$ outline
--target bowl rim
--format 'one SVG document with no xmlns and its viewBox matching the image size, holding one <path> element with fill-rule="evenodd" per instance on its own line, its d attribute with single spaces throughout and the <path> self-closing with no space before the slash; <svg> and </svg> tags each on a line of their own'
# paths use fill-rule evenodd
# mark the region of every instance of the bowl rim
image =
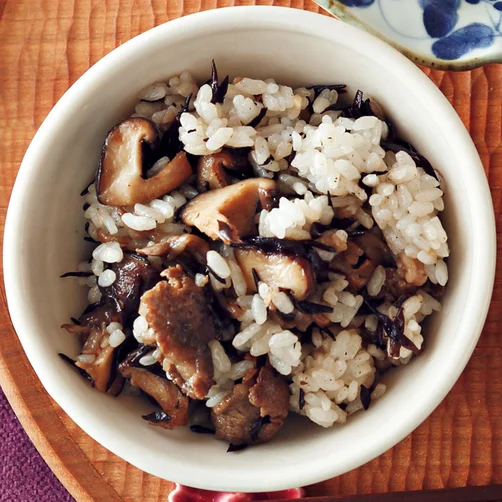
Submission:
<svg viewBox="0 0 502 502">
<path fill-rule="evenodd" d="M 479 156 L 467 131 L 453 108 L 435 85 L 423 72 L 392 47 L 371 35 L 338 20 L 311 12 L 283 7 L 259 6 L 243 6 L 218 9 L 197 13 L 165 23 L 135 37 L 105 56 L 82 75 L 63 96 L 44 120 L 28 148 L 18 173 L 9 204 L 4 234 L 3 258 L 5 290 L 12 323 L 30 362 L 47 392 L 80 428 L 110 451 L 142 470 L 163 479 L 167 476 L 179 483 L 206 489 L 233 491 L 272 491 L 316 483 L 341 474 L 359 466 L 381 454 L 399 442 L 427 418 L 451 389 L 466 365 L 476 345 L 488 311 L 495 273 L 496 245 L 495 221 L 489 188 Z M 280 476 L 263 475 L 259 478 L 242 473 L 233 473 L 232 479 L 222 482 L 205 474 L 203 467 L 180 464 L 173 458 L 161 462 L 152 462 L 146 451 L 141 459 L 130 453 L 108 434 L 102 424 L 98 427 L 76 412 L 68 397 L 44 372 L 44 363 L 37 355 L 30 343 L 36 332 L 36 322 L 23 314 L 22 290 L 17 279 L 20 273 L 21 260 L 17 252 L 21 249 L 25 236 L 17 232 L 26 216 L 23 211 L 23 194 L 33 175 L 38 171 L 37 156 L 69 117 L 72 102 L 90 94 L 96 89 L 102 75 L 126 65 L 130 53 L 139 54 L 153 41 L 160 40 L 167 44 L 180 33 L 190 30 L 203 34 L 224 28 L 249 27 L 250 23 L 258 28 L 291 31 L 324 37 L 337 43 L 356 37 L 362 47 L 371 46 L 381 59 L 398 67 L 404 84 L 418 87 L 427 94 L 438 114 L 445 118 L 445 128 L 454 135 L 461 155 L 472 163 L 472 170 L 465 174 L 472 188 L 472 200 L 476 201 L 474 211 L 486 237 L 484 243 L 473 242 L 473 253 L 476 265 L 471 272 L 469 297 L 476 299 L 476 307 L 465 313 L 463 331 L 470 334 L 461 350 L 457 349 L 445 363 L 438 381 L 444 382 L 432 388 L 415 413 L 411 413 L 388 434 L 376 437 L 375 442 L 363 451 L 356 452 L 342 461 L 322 462 L 311 459 L 302 462 L 302 469 L 283 470 Z"/>
</svg>

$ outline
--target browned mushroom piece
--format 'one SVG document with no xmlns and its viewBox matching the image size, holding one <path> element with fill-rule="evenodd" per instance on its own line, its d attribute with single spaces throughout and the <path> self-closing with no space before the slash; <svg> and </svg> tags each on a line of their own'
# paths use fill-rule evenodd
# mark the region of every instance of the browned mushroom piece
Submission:
<svg viewBox="0 0 502 502">
<path fill-rule="evenodd" d="M 235 248 L 234 253 L 235 259 L 241 268 L 247 283 L 248 294 L 256 292 L 256 286 L 253 274 L 254 269 L 261 281 L 273 288 L 289 290 L 296 300 L 304 300 L 313 290 L 315 286 L 315 275 L 314 270 L 310 262 L 305 258 L 286 253 L 276 252 L 266 252 L 256 248 L 251 247 Z"/>
<path fill-rule="evenodd" d="M 356 244 L 349 240 L 347 243 L 347 249 L 336 256 L 331 262 L 330 267 L 334 270 L 344 274 L 349 284 L 348 289 L 351 293 L 356 293 L 366 285 L 370 279 L 376 266 L 370 259 L 364 258 L 364 251 Z M 362 263 L 360 258 L 363 258 Z"/>
<path fill-rule="evenodd" d="M 101 288 L 102 296 L 102 301 L 107 304 L 112 312 L 117 312 L 119 316 L 118 321 L 124 326 L 129 326 L 137 315 L 140 299 L 142 294 L 154 286 L 160 279 L 159 273 L 149 262 L 146 258 L 128 253 L 124 253 L 124 256 L 121 262 L 112 264 L 108 267 L 116 274 L 116 279 L 110 286 Z M 87 316 L 95 316 L 92 311 Z M 84 323 L 89 325 L 89 320 Z"/>
<path fill-rule="evenodd" d="M 184 272 L 181 265 L 167 268 L 162 274 L 168 280 L 162 280 L 153 288 L 143 294 L 138 312 L 146 318 L 149 326 L 155 334 L 157 344 L 164 357 L 163 367 L 172 381 L 176 383 L 186 395 L 195 399 L 204 399 L 213 382 L 213 370 L 211 354 L 207 343 L 216 337 L 212 316 L 204 290 L 196 285 L 193 279 Z"/>
<path fill-rule="evenodd" d="M 184 151 L 177 154 L 158 174 L 148 179 L 143 179 L 143 156 L 142 152 L 143 144 L 154 145 L 158 138 L 157 131 L 153 123 L 143 118 L 131 118 L 117 125 L 109 132 L 104 145 L 100 165 L 97 176 L 97 193 L 99 202 L 105 205 L 118 206 L 132 206 L 137 203 L 146 203 L 175 189 L 192 175 L 192 170 Z"/>
<path fill-rule="evenodd" d="M 235 386 L 231 395 L 224 398 L 212 409 L 211 417 L 216 430 L 217 437 L 235 444 L 242 445 L 254 444 L 268 441 L 277 433 L 282 426 L 288 414 L 289 406 L 289 391 L 287 381 L 270 367 L 262 367 L 256 377 Z"/>
<path fill-rule="evenodd" d="M 207 242 L 200 237 L 190 234 L 184 234 L 166 238 L 165 240 L 154 245 L 135 250 L 140 254 L 147 256 L 164 256 L 170 260 L 174 259 L 186 251 L 194 256 L 199 263 L 206 263 L 206 255 L 210 248 Z"/>
<path fill-rule="evenodd" d="M 290 330 L 295 329 L 304 334 L 313 323 L 320 327 L 326 327 L 333 323 L 327 318 L 325 314 L 320 313 L 312 314 L 307 314 L 300 311 L 296 310 L 294 314 L 294 318 L 290 319 L 285 317 L 276 311 L 277 312 L 270 312 L 268 319 L 280 325 L 283 330 Z"/>
<path fill-rule="evenodd" d="M 196 183 L 197 189 L 200 193 L 224 187 L 230 184 L 230 177 L 224 169 L 232 165 L 234 161 L 233 156 L 228 152 L 222 151 L 218 153 L 200 157 L 197 166 L 197 178 Z"/>
<path fill-rule="evenodd" d="M 125 365 L 121 365 L 119 369 L 122 376 L 128 379 L 132 385 L 139 388 L 154 399 L 159 405 L 167 417 L 160 421 L 150 420 L 151 424 L 168 429 L 172 429 L 177 426 L 183 426 L 188 424 L 188 416 L 189 398 L 183 394 L 177 386 L 172 382 L 145 369 Z"/>
<path fill-rule="evenodd" d="M 130 235 L 124 233 L 110 234 L 106 232 L 103 229 L 99 228 L 96 231 L 96 236 L 98 241 L 102 243 L 111 242 L 118 242 L 122 248 L 125 248 L 134 251 L 137 245 L 131 237 Z M 144 242 L 149 242 L 146 238 Z M 132 248 L 131 245 L 136 245 Z"/>
<path fill-rule="evenodd" d="M 266 193 L 271 198 L 277 186 L 273 180 L 262 178 L 251 178 L 226 187 L 217 189 L 198 195 L 187 204 L 180 215 L 182 220 L 186 225 L 194 226 L 214 240 L 222 239 L 226 244 L 240 241 L 242 237 L 256 234 L 255 216 L 258 202 Z"/>
<path fill-rule="evenodd" d="M 120 374 L 113 375 L 112 371 L 114 363 L 114 351 L 117 350 L 109 345 L 101 346 L 103 342 L 109 335 L 104 327 L 102 328 L 92 328 L 82 349 L 82 355 L 94 356 L 94 360 L 91 362 L 76 361 L 75 365 L 80 368 L 86 371 L 92 379 L 95 387 L 101 392 L 105 392 L 109 391 L 112 394 L 121 389 L 123 380 Z M 113 376 L 113 382 L 109 381 Z"/>
<path fill-rule="evenodd" d="M 247 158 L 237 155 L 233 152 L 225 149 L 217 153 L 200 157 L 197 166 L 197 189 L 200 193 L 224 187 L 231 183 L 231 175 L 228 171 L 232 171 L 244 173 L 250 168 Z"/>
</svg>

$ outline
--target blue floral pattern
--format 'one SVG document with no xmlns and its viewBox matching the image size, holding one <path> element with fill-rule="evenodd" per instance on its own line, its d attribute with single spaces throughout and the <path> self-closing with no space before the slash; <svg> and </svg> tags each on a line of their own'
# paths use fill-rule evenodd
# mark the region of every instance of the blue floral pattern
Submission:
<svg viewBox="0 0 502 502">
<path fill-rule="evenodd" d="M 413 0 L 418 2 L 422 13 L 422 21 L 427 35 L 431 40 L 431 52 L 437 58 L 449 61 L 457 60 L 475 49 L 486 48 L 492 46 L 496 38 L 501 37 L 502 11 L 502 0 Z M 480 9 L 485 9 L 486 14 L 483 18 L 484 22 L 471 22 L 467 24 L 459 22 L 459 11 L 464 4 L 476 5 Z M 389 27 L 397 31 L 385 18 L 382 5 L 385 0 L 339 0 L 339 2 L 348 7 L 365 9 L 374 5 L 378 5 L 383 16 Z M 406 8 L 395 6 L 396 9 Z"/>
</svg>

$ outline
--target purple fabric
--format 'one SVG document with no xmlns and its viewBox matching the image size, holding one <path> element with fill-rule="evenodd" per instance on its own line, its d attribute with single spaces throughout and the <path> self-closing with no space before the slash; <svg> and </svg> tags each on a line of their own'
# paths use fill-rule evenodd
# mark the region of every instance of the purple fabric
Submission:
<svg viewBox="0 0 502 502">
<path fill-rule="evenodd" d="M 21 426 L 9 404 L 3 392 L 0 387 L 0 456 L 2 460 L 0 470 L 0 502 L 74 502 L 73 498 L 60 483 L 35 448 Z M 248 502 L 254 499 L 256 495 L 236 494 L 224 494 L 220 492 L 211 492 L 178 486 L 169 498 L 170 501 L 185 502 L 199 502 L 205 500 L 209 502 L 220 501 Z M 300 497 L 304 494 L 301 488 L 287 491 L 260 495 L 260 499 L 286 498 L 289 500 Z"/>
<path fill-rule="evenodd" d="M 4 394 L 0 388 L 0 456 L 2 460 L 0 470 L 0 502 L 73 502 L 74 500 L 51 471 L 37 451 L 24 431 L 11 408 Z"/>
</svg>

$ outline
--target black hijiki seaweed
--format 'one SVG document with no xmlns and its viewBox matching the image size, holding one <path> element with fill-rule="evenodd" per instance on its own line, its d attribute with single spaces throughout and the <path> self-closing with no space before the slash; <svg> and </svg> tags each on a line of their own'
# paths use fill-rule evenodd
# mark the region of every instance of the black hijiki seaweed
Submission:
<svg viewBox="0 0 502 502">
<path fill-rule="evenodd" d="M 133 351 L 128 353 L 127 361 L 127 365 L 133 367 L 139 366 L 139 362 L 141 358 L 149 352 L 152 351 L 152 347 L 144 344 L 139 344 L 137 348 Z"/>
<path fill-rule="evenodd" d="M 80 196 L 84 196 L 88 193 L 89 189 L 89 187 L 93 184 L 95 180 L 93 178 L 88 184 L 82 191 L 80 194 Z"/>
<path fill-rule="evenodd" d="M 343 94 L 347 92 L 346 88 L 346 84 L 333 84 L 329 85 L 312 85 L 305 88 L 314 90 L 315 97 L 317 97 L 324 89 L 335 90 L 339 93 L 337 94 Z"/>
<path fill-rule="evenodd" d="M 255 286 L 256 290 L 258 291 L 259 288 L 260 278 L 255 268 L 252 268 L 252 273 L 253 279 Z"/>
<path fill-rule="evenodd" d="M 278 310 L 275 313 L 282 319 L 286 321 L 293 321 L 296 317 L 294 313 L 293 312 L 289 313 L 284 313 Z"/>
<path fill-rule="evenodd" d="M 199 434 L 209 434 L 213 435 L 217 432 L 215 430 L 207 427 L 202 426 L 197 424 L 194 424 L 190 426 L 191 433 L 192 432 Z"/>
<path fill-rule="evenodd" d="M 336 337 L 328 328 L 319 326 L 318 327 L 321 333 L 327 336 L 333 340 L 336 340 Z"/>
<path fill-rule="evenodd" d="M 371 403 L 371 393 L 369 389 L 363 385 L 361 385 L 360 390 L 360 399 L 363 406 L 364 410 L 368 409 Z"/>
<path fill-rule="evenodd" d="M 73 324 L 77 325 L 81 325 L 81 322 L 77 319 L 73 317 L 70 317 L 70 321 L 71 320 Z"/>
<path fill-rule="evenodd" d="M 362 229 L 358 230 L 350 231 L 347 232 L 347 236 L 350 238 L 362 236 L 368 232 L 368 229 Z"/>
<path fill-rule="evenodd" d="M 230 443 L 230 444 L 227 449 L 227 452 L 235 452 L 243 450 L 248 447 L 248 444 L 238 444 Z"/>
<path fill-rule="evenodd" d="M 299 409 L 300 411 L 304 408 L 305 404 L 305 394 L 304 390 L 300 388 L 299 391 Z"/>
<path fill-rule="evenodd" d="M 92 276 L 94 274 L 91 272 L 83 272 L 75 271 L 71 271 L 61 275 L 60 278 L 73 277 L 84 278 Z"/>
<path fill-rule="evenodd" d="M 309 301 L 295 301 L 295 307 L 302 312 L 306 314 L 333 313 L 333 307 Z"/>
<path fill-rule="evenodd" d="M 227 92 L 229 83 L 229 76 L 227 75 L 219 85 L 218 75 L 214 58 L 211 64 L 211 73 L 210 86 L 212 90 L 212 96 L 211 103 L 223 103 L 223 101 Z"/>
<path fill-rule="evenodd" d="M 265 415 L 267 416 L 257 418 L 252 427 L 250 432 L 251 440 L 252 442 L 256 442 L 258 440 L 258 436 L 261 429 L 264 425 L 268 424 L 271 420 L 269 415 Z"/>
<path fill-rule="evenodd" d="M 265 237 L 250 237 L 245 239 L 241 242 L 231 244 L 235 247 L 240 248 L 256 248 L 261 250 L 266 253 L 275 253 L 288 254 L 308 258 L 308 250 L 306 245 L 311 241 L 295 241 L 291 240 Z"/>
<path fill-rule="evenodd" d="M 87 236 L 83 238 L 84 240 L 84 241 L 94 244 L 101 244 L 99 243 L 101 242 L 97 241 L 91 237 L 87 237 Z"/>
<path fill-rule="evenodd" d="M 98 301 L 88 305 L 87 306 L 84 310 L 81 315 L 82 316 L 89 313 L 98 308 L 104 305 L 104 302 L 101 300 Z"/>
<path fill-rule="evenodd" d="M 358 220 L 354 218 L 334 218 L 332 222 L 332 228 L 334 228 L 342 230 L 346 230 L 352 226 L 356 223 L 358 223 Z"/>
<path fill-rule="evenodd" d="M 257 127 L 261 121 L 265 116 L 267 111 L 267 107 L 263 107 L 255 118 L 252 119 L 247 125 L 251 127 Z"/>
<path fill-rule="evenodd" d="M 208 266 L 206 268 L 206 274 L 209 274 L 213 276 L 216 280 L 222 284 L 226 284 L 226 280 L 222 278 L 217 274 Z"/>
<path fill-rule="evenodd" d="M 180 126 L 180 118 L 182 114 L 188 111 L 191 98 L 193 97 L 191 93 L 186 99 L 184 104 L 169 127 L 164 133 L 161 139 L 157 154 L 161 157 L 166 155 L 169 159 L 173 159 L 177 153 L 183 150 L 183 144 L 179 139 L 179 135 L 178 131 Z"/>
<path fill-rule="evenodd" d="M 390 341 L 390 353 L 391 357 L 397 357 L 401 346 L 410 350 L 416 355 L 420 350 L 404 335 L 404 321 L 403 304 L 410 295 L 403 295 L 395 302 L 394 306 L 399 309 L 393 321 L 386 315 L 377 310 L 374 306 L 365 299 L 364 302 L 374 315 L 377 317 L 379 324 L 381 324 Z"/>
<path fill-rule="evenodd" d="M 94 387 L 94 381 L 92 377 L 83 369 L 76 366 L 76 361 L 72 359 L 68 356 L 62 353 L 58 353 L 58 356 L 64 361 L 69 364 L 78 371 L 80 375 L 90 382 L 91 386 Z"/>
<path fill-rule="evenodd" d="M 216 293 L 209 283 L 204 286 L 204 292 L 208 301 L 207 304 L 211 314 L 216 332 L 219 334 L 226 331 L 233 325 L 231 316 L 229 315 L 227 311 L 223 308 L 218 300 Z"/>
<path fill-rule="evenodd" d="M 304 242 L 314 248 L 333 253 L 337 252 L 335 248 L 333 247 L 314 240 L 308 240 Z"/>
<path fill-rule="evenodd" d="M 142 415 L 142 418 L 147 421 L 154 423 L 157 423 L 168 422 L 172 420 L 172 417 L 166 413 L 162 411 L 157 411 L 146 415 Z"/>
</svg>

